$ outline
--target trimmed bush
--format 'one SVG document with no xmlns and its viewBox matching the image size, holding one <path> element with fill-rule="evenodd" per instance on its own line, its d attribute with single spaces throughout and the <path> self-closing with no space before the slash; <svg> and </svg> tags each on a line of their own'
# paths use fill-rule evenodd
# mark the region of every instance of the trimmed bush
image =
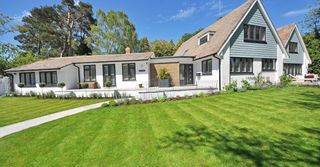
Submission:
<svg viewBox="0 0 320 167">
<path fill-rule="evenodd" d="M 237 81 L 234 81 L 228 85 L 225 86 L 225 90 L 228 92 L 237 92 L 238 90 L 238 86 Z"/>
<path fill-rule="evenodd" d="M 86 89 L 89 88 L 89 84 L 87 83 L 81 83 L 80 86 L 82 89 Z"/>
<path fill-rule="evenodd" d="M 118 106 L 118 104 L 115 100 L 111 100 L 110 102 L 109 100 L 109 106 L 111 107 Z"/>
<path fill-rule="evenodd" d="M 21 88 L 25 87 L 25 84 L 24 83 L 20 83 L 19 82 L 18 87 Z"/>
<path fill-rule="evenodd" d="M 43 88 L 47 85 L 44 83 L 39 83 L 39 87 L 42 88 Z"/>
<path fill-rule="evenodd" d="M 280 82 L 281 86 L 287 86 L 291 84 L 292 82 L 292 77 L 291 77 L 287 75 L 284 75 L 280 77 Z"/>
<path fill-rule="evenodd" d="M 60 84 L 59 82 L 57 86 L 62 89 L 64 88 L 66 84 L 64 82 L 60 82 Z"/>
<path fill-rule="evenodd" d="M 112 86 L 112 82 L 108 80 L 105 82 L 105 87 L 110 88 Z"/>
<path fill-rule="evenodd" d="M 247 90 L 249 90 L 251 87 L 250 83 L 248 82 L 250 81 L 244 80 L 240 81 L 242 82 L 242 89 Z"/>
</svg>

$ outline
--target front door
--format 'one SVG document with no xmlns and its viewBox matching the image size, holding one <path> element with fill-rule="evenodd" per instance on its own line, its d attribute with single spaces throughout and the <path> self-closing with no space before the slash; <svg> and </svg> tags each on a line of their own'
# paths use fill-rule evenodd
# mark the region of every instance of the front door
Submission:
<svg viewBox="0 0 320 167">
<path fill-rule="evenodd" d="M 106 64 L 108 65 L 103 65 L 103 71 L 104 87 L 106 82 L 106 81 L 110 81 L 112 84 L 112 86 L 116 86 L 116 75 L 115 64 Z"/>
<path fill-rule="evenodd" d="M 180 67 L 180 85 L 192 85 L 193 83 L 193 65 L 191 64 L 181 64 Z"/>
</svg>

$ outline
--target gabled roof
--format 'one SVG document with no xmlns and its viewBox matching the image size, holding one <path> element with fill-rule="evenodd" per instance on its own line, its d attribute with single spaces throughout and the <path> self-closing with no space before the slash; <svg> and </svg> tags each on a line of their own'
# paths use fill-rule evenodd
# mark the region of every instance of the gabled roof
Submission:
<svg viewBox="0 0 320 167">
<path fill-rule="evenodd" d="M 310 65 L 312 62 L 306 46 L 303 39 L 299 29 L 297 25 L 295 23 L 291 23 L 293 24 L 287 25 L 285 26 L 277 29 L 277 31 L 281 39 L 283 45 L 286 46 L 287 46 L 288 43 L 294 32 L 296 31 L 298 38 L 306 54 L 307 59 L 308 59 Z"/>
<path fill-rule="evenodd" d="M 100 55 L 84 56 L 74 56 L 70 57 L 54 58 L 50 58 L 43 60 L 35 62 L 36 63 L 29 64 L 15 68 L 13 68 L 6 70 L 6 72 L 27 71 L 42 70 L 59 69 L 72 64 L 90 63 L 109 62 L 130 61 L 148 60 L 149 59 L 154 56 L 154 52 L 148 52 L 144 53 L 140 53 L 120 54 Z"/>
<path fill-rule="evenodd" d="M 216 21 L 216 22 L 200 32 L 182 44 L 181 46 L 173 56 L 192 56 L 196 58 L 200 58 L 212 55 L 220 54 L 221 51 L 230 39 L 249 12 L 255 4 L 259 4 L 262 10 L 262 14 L 266 17 L 267 22 L 271 29 L 271 30 L 279 44 L 282 51 L 286 57 L 288 57 L 287 53 L 276 31 L 265 10 L 262 3 L 258 0 L 247 0 L 246 2 L 225 16 Z M 211 31 L 215 32 L 213 39 L 202 45 L 198 45 L 198 38 L 202 35 Z"/>
<path fill-rule="evenodd" d="M 283 27 L 277 29 L 277 31 L 281 40 L 284 46 L 285 45 L 286 45 L 290 38 L 294 30 L 295 30 L 296 24 L 292 23 L 294 24 L 287 25 Z"/>
<path fill-rule="evenodd" d="M 185 42 L 184 42 L 174 55 L 175 56 L 193 56 L 199 58 L 210 55 L 216 54 L 221 48 L 230 35 L 237 26 L 241 20 L 245 15 L 250 8 L 254 5 L 257 0 L 247 0 L 246 2 L 237 8 L 227 15 L 223 17 L 218 20 L 213 24 L 203 30 Z M 211 31 L 215 32 L 214 36 L 214 40 L 211 40 L 205 44 L 199 46 L 198 43 L 198 38 L 202 35 Z"/>
</svg>

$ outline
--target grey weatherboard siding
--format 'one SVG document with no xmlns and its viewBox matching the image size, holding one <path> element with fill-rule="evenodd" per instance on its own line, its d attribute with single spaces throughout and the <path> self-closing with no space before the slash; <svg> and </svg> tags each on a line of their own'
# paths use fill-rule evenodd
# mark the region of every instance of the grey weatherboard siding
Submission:
<svg viewBox="0 0 320 167">
<path fill-rule="evenodd" d="M 299 40 L 297 34 L 295 29 L 287 45 L 286 46 L 286 50 L 288 51 L 289 55 L 289 59 L 284 59 L 284 63 L 291 64 L 303 64 L 304 59 L 303 61 L 304 52 L 301 44 Z M 297 42 L 298 44 L 298 53 L 299 54 L 289 53 L 289 42 Z"/>
<path fill-rule="evenodd" d="M 244 20 L 244 21 L 233 36 L 230 43 L 231 45 L 231 57 L 238 57 L 259 58 L 277 58 L 277 43 L 275 38 L 271 31 L 258 6 L 256 4 L 253 8 Z M 266 27 L 266 40 L 267 44 L 262 43 L 258 43 L 244 42 L 244 29 L 243 24 L 247 24 Z"/>
</svg>

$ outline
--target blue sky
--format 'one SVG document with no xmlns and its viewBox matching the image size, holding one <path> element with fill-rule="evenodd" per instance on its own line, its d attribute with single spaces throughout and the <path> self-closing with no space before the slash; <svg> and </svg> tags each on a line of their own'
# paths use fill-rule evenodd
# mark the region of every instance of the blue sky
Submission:
<svg viewBox="0 0 320 167">
<path fill-rule="evenodd" d="M 88 2 L 93 5 L 95 11 L 98 9 L 108 10 L 123 11 L 127 13 L 131 21 L 135 24 L 139 38 L 146 36 L 148 37 L 150 41 L 157 39 L 164 39 L 168 40 L 172 39 L 176 42 L 185 32 L 192 32 L 200 28 L 209 26 L 211 24 L 218 18 L 226 14 L 247 0 L 221 0 L 220 4 L 218 0 L 81 0 L 84 2 Z M 294 22 L 301 23 L 308 10 L 315 2 L 315 0 L 263 0 L 265 6 L 275 26 L 278 27 Z M 29 13 L 28 11 L 35 7 L 47 5 L 51 5 L 60 3 L 60 0 L 1 0 L 0 12 L 5 14 L 14 18 L 14 24 L 21 24 L 21 18 Z M 18 44 L 13 38 L 15 34 L 11 33 L 0 38 L 0 41 Z"/>
</svg>

